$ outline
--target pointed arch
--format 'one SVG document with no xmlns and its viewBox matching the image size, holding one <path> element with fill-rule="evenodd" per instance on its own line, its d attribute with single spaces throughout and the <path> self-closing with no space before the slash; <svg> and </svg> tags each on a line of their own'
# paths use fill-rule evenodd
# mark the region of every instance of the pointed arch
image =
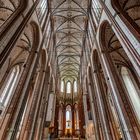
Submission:
<svg viewBox="0 0 140 140">
<path fill-rule="evenodd" d="M 2 90 L 1 92 L 0 99 L 0 103 L 1 109 L 5 108 L 10 100 L 11 97 L 13 93 L 15 88 L 16 88 L 18 79 L 19 79 L 19 75 L 20 71 L 19 65 L 17 65 L 13 67 L 9 73 L 9 76 L 8 76 L 3 88 L 0 90 Z"/>
<path fill-rule="evenodd" d="M 122 66 L 121 69 L 121 75 L 124 83 L 127 90 L 130 101 L 132 103 L 132 107 L 133 106 L 139 120 L 140 122 L 140 106 L 139 108 L 140 104 L 140 99 L 139 94 L 135 85 L 130 75 L 130 73 L 128 69 L 126 67 Z"/>
<path fill-rule="evenodd" d="M 68 129 L 72 128 L 72 109 L 70 105 L 67 105 L 66 108 L 66 129 Z"/>
<path fill-rule="evenodd" d="M 64 92 L 65 87 L 64 80 L 61 80 L 61 90 L 60 88 L 61 92 Z"/>
<path fill-rule="evenodd" d="M 77 93 L 78 90 L 77 81 L 75 80 L 73 85 L 74 93 Z"/>
<path fill-rule="evenodd" d="M 72 89 L 71 82 L 69 80 L 66 85 L 66 93 L 70 94 L 71 92 L 71 87 Z"/>
</svg>

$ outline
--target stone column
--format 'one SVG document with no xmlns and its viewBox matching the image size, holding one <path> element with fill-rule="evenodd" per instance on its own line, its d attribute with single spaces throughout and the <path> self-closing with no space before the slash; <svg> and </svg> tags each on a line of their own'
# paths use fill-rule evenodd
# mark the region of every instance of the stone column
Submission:
<svg viewBox="0 0 140 140">
<path fill-rule="evenodd" d="M 26 122 L 26 127 L 24 133 L 24 138 L 22 139 L 32 139 L 34 137 L 35 133 L 35 127 L 37 123 L 36 123 L 38 115 L 39 115 L 40 105 L 41 99 L 43 98 L 42 91 L 43 84 L 45 75 L 45 73 L 41 70 L 38 75 L 37 80 L 36 78 L 36 82 L 34 86 L 34 90 L 32 94 L 34 95 L 32 95 L 33 97 L 32 104 L 30 109 L 30 113 L 28 115 L 28 120 Z"/>
<path fill-rule="evenodd" d="M 83 94 L 83 103 L 84 109 L 85 123 L 85 127 L 87 130 L 88 125 L 88 121 L 89 121 L 88 117 L 87 104 L 87 94 Z M 85 135 L 85 138 L 88 139 L 87 135 Z M 87 132 L 88 131 L 86 131 L 86 132 Z"/>
<path fill-rule="evenodd" d="M 105 49 L 104 52 L 99 49 L 99 46 L 96 39 L 96 37 L 94 34 L 94 39 L 95 45 L 100 55 L 99 54 L 99 58 L 101 58 L 101 63 L 104 67 L 103 69 L 106 76 L 107 74 L 107 80 L 109 80 L 109 82 L 113 95 L 112 95 L 114 100 L 115 106 L 116 109 L 118 114 L 121 125 L 122 130 L 124 138 L 127 139 L 137 139 L 137 137 L 139 137 L 140 132 L 138 124 L 139 124 L 134 116 L 135 113 L 132 110 L 132 108 L 129 102 L 124 89 L 122 86 L 121 81 L 118 76 L 118 74 L 115 69 L 114 65 L 109 54 L 105 54 Z M 104 9 L 110 20 L 119 33 L 123 36 L 121 30 L 117 27 L 120 27 L 116 23 L 113 16 L 111 14 L 106 5 L 101 1 L 100 1 Z M 128 46 L 132 43 L 128 44 L 125 43 L 130 41 L 127 39 L 123 39 L 125 38 L 121 39 L 124 41 L 125 45 L 123 43 L 123 47 L 127 54 L 131 56 L 133 56 L 129 50 L 126 49 L 131 48 L 132 48 L 132 46 Z M 136 71 L 139 71 L 138 65 L 135 62 L 138 60 L 131 59 Z"/>
<path fill-rule="evenodd" d="M 44 99 L 43 95 L 44 97 L 42 90 L 43 92 L 43 86 L 45 78 L 45 71 L 44 73 L 42 69 L 41 72 L 41 73 L 38 86 L 37 89 L 38 94 L 38 98 L 35 106 L 36 106 L 35 110 L 34 111 L 34 115 L 32 125 L 31 132 L 32 132 L 29 139 L 33 139 L 34 136 L 36 139 L 37 135 L 36 137 L 37 132 L 35 135 L 35 129 L 37 126 L 38 128 L 41 122 L 41 119 L 38 117 L 41 115 L 39 115 L 41 108 L 41 104 L 43 101 L 43 97 Z M 40 121 L 37 123 L 35 122 Z"/>
<path fill-rule="evenodd" d="M 42 135 L 41 135 L 43 131 L 44 117 L 45 112 L 46 110 L 47 102 L 46 102 L 48 99 L 48 95 L 49 83 L 48 85 L 50 74 L 45 71 L 43 71 L 45 75 L 45 79 L 44 80 L 42 90 L 43 88 L 42 93 L 42 99 L 40 104 L 42 104 L 40 106 L 38 119 L 38 123 L 36 124 L 38 124 L 36 128 L 36 131 L 35 140 L 41 140 Z M 46 89 L 44 93 L 44 87 L 44 86 L 48 88 L 45 88 Z"/>
<path fill-rule="evenodd" d="M 55 115 L 56 111 L 55 113 L 57 105 L 56 98 L 56 93 L 54 93 L 54 98 L 52 111 L 52 118 L 53 126 L 56 120 L 57 121 L 56 119 L 55 121 Z"/>
<path fill-rule="evenodd" d="M 75 98 L 74 91 L 74 83 L 72 83 L 71 86 L 71 90 L 72 98 L 71 96 L 72 100 L 72 109 L 71 107 L 72 111 L 71 109 L 72 113 L 72 134 L 74 137 L 75 133 L 75 115 L 74 110 L 75 112 L 74 99 Z"/>
<path fill-rule="evenodd" d="M 85 134 L 85 131 L 83 127 L 84 127 L 85 123 L 85 116 L 83 115 L 79 115 L 79 128 L 81 137 L 84 138 Z M 84 111 L 82 99 L 82 95 L 80 95 L 79 100 L 78 106 L 78 110 L 79 112 L 77 113 L 81 114 L 84 114 Z"/>
<path fill-rule="evenodd" d="M 60 100 L 56 99 L 56 105 L 55 110 L 54 123 L 54 132 L 56 137 L 57 137 L 59 133 L 58 134 L 59 121 L 59 101 Z"/>
<path fill-rule="evenodd" d="M 66 123 L 66 108 L 67 107 L 63 106 L 63 135 L 65 135 Z"/>
<path fill-rule="evenodd" d="M 75 109 L 73 104 L 72 109 L 72 134 L 74 137 L 75 133 L 75 114 L 74 113 Z"/>
<path fill-rule="evenodd" d="M 42 113 L 40 114 L 42 119 L 42 122 L 40 127 L 41 131 L 42 132 L 44 133 L 40 134 L 39 139 L 37 140 L 43 140 L 41 139 L 46 140 L 46 136 L 48 139 L 49 135 L 48 137 L 49 131 L 49 127 L 50 123 L 49 125 L 46 121 L 46 115 L 48 104 L 49 92 L 50 90 L 51 76 L 50 72 L 48 70 L 48 74 L 46 74 L 46 75 L 43 91 L 44 98 L 45 102 L 44 100 L 44 105 L 42 105 Z"/>
<path fill-rule="evenodd" d="M 87 104 L 87 95 L 85 94 L 83 94 L 83 102 L 84 110 L 85 120 L 85 124 L 87 127 L 88 121 L 88 117 Z"/>
<path fill-rule="evenodd" d="M 102 116 L 99 114 L 101 114 L 100 111 L 100 105 L 99 107 L 98 102 L 96 96 L 95 89 L 93 88 L 95 88 L 92 82 L 92 79 L 87 78 L 88 86 L 89 93 L 90 97 L 91 100 L 92 98 L 91 103 L 91 109 L 93 106 L 94 110 L 94 113 L 92 110 L 91 114 L 92 112 L 93 122 L 93 123 L 95 127 L 95 136 L 97 140 L 103 140 L 104 138 L 103 132 L 104 132 L 102 125 L 101 126 L 102 120 Z"/>
<path fill-rule="evenodd" d="M 96 70 L 95 67 L 91 67 L 94 68 L 94 71 L 92 75 L 93 75 L 95 87 L 96 87 L 96 91 L 97 95 L 96 93 L 97 97 L 96 95 L 98 102 L 99 100 L 98 106 L 100 106 L 102 114 L 102 116 L 104 115 L 105 126 L 104 128 L 106 134 L 107 132 L 110 138 L 108 138 L 114 140 L 118 139 L 116 131 L 117 129 L 113 124 L 113 120 L 110 113 L 109 108 L 107 101 L 107 99 L 105 91 L 103 85 L 102 77 L 100 77 L 104 75 L 101 75 L 100 70 L 101 69 L 96 67 Z M 94 61 L 94 65 L 96 65 L 95 63 Z"/>
<path fill-rule="evenodd" d="M 30 111 L 33 99 L 32 93 L 33 91 L 33 89 L 30 89 L 29 98 L 28 96 L 29 100 L 29 101 L 26 112 L 23 123 L 21 129 L 19 137 L 19 140 L 23 140 L 23 138 L 25 134 L 26 124 L 28 120 L 28 118 Z"/>
</svg>

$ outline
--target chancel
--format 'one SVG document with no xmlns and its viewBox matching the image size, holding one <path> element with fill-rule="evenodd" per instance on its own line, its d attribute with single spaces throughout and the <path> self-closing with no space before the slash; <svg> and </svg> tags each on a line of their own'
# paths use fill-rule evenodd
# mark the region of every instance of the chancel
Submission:
<svg viewBox="0 0 140 140">
<path fill-rule="evenodd" d="M 0 0 L 0 140 L 140 140 L 140 0 Z"/>
</svg>

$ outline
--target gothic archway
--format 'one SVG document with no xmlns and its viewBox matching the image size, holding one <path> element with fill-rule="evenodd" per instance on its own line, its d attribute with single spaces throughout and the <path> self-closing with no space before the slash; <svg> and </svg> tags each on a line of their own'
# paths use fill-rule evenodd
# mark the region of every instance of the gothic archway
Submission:
<svg viewBox="0 0 140 140">
<path fill-rule="evenodd" d="M 119 89 L 119 96 L 123 97 L 125 98 L 121 98 L 120 103 L 123 101 L 124 106 L 127 113 L 128 117 L 130 117 L 130 122 L 132 126 L 132 128 L 135 127 L 137 128 L 137 131 L 134 130 L 137 134 L 139 130 L 138 121 L 139 123 L 139 117 L 136 113 L 136 109 L 137 110 L 139 109 L 133 104 L 132 103 L 134 99 L 130 98 L 129 94 L 123 81 L 121 71 L 122 67 L 125 67 L 131 71 L 131 73 L 135 83 L 136 83 L 135 87 L 136 89 L 139 88 L 139 81 L 138 76 L 129 58 L 125 52 L 119 40 L 115 34 L 109 22 L 106 21 L 102 23 L 100 30 L 100 51 L 102 51 L 102 57 L 108 61 L 105 62 L 107 62 L 110 68 L 113 68 L 110 71 L 111 75 L 113 72 L 114 74 L 113 78 L 117 80 L 115 81 L 118 82 L 119 86 L 120 87 L 116 87 Z M 133 116 L 133 121 L 135 124 L 134 123 L 133 124 L 130 116 L 130 111 Z M 139 92 L 137 92 L 137 96 L 139 96 Z M 129 110 L 128 112 L 128 107 L 125 106 L 129 106 Z M 118 88 L 121 87 L 120 89 Z M 114 96 L 116 96 L 115 94 Z M 114 100 L 116 100 L 115 98 Z"/>
<path fill-rule="evenodd" d="M 26 65 L 21 65 L 25 68 L 24 69 L 21 74 L 19 81 L 20 84 L 17 85 L 13 94 L 12 100 L 10 102 L 5 113 L 6 116 L 9 111 L 9 115 L 10 114 L 4 125 L 0 126 L 3 128 L 3 135 L 0 136 L 0 138 L 2 138 L 7 134 L 12 132 L 6 131 L 5 130 L 8 125 L 10 127 L 12 121 L 13 121 L 14 114 L 18 107 L 17 105 L 22 106 L 22 109 L 18 110 L 20 112 L 18 116 L 15 116 L 19 118 L 16 123 L 19 125 L 15 125 L 16 129 L 18 129 L 20 122 L 22 118 L 21 117 L 21 113 L 22 115 L 24 111 L 23 108 L 25 108 L 26 103 L 28 96 L 28 92 L 27 92 L 31 83 L 31 80 L 35 72 L 36 66 L 38 64 L 34 62 L 38 62 L 37 59 L 37 57 L 34 57 L 38 54 L 34 52 L 38 50 L 40 51 L 39 41 L 39 30 L 37 24 L 35 22 L 31 21 L 29 24 L 31 25 L 31 29 L 33 40 L 32 46 L 30 50 L 30 53 L 26 53 L 29 55 L 23 55 L 25 58 L 24 62 L 26 62 Z M 28 87 L 25 93 L 23 86 L 25 86 L 25 83 L 27 83 Z M 18 130 L 12 133 L 12 137 L 16 137 Z M 21 101 L 20 98 L 22 96 L 26 97 L 24 98 L 25 99 Z M 31 72 L 31 76 L 29 77 L 28 78 L 29 71 Z M 2 121 L 5 121 L 5 119 L 3 116 Z M 16 47 L 15 45 L 14 49 Z M 23 51 L 22 51 L 20 52 L 25 52 Z M 12 108 L 12 109 L 9 108 L 13 107 Z M 23 47 L 24 49 L 24 44 Z M 27 44 L 26 46 L 28 46 Z M 15 54 L 14 56 L 16 56 Z M 10 121 L 11 119 L 11 122 Z"/>
<path fill-rule="evenodd" d="M 104 71 L 103 67 L 101 63 L 101 59 L 99 57 L 97 50 L 94 50 L 92 58 L 93 60 L 94 74 L 95 72 L 94 81 L 95 81 L 94 84 L 99 86 L 95 86 L 96 88 L 96 98 L 98 98 L 98 100 L 103 100 L 102 101 L 102 102 L 104 109 L 104 116 L 109 122 L 109 126 L 108 131 L 109 129 L 110 128 L 111 135 L 116 139 L 120 139 L 122 138 L 122 134 L 121 127 L 119 123 L 118 116 L 114 103 L 114 101 L 112 99 L 112 92 L 109 85 L 108 84 L 106 76 L 104 72 Z M 99 99 L 98 94 L 100 94 L 100 99 Z M 102 118 L 100 118 L 100 122 L 101 120 L 102 122 Z M 111 105 L 110 102 L 112 101 L 113 101 Z M 100 101 L 96 102 L 99 104 L 98 102 Z M 100 113 L 100 108 L 99 111 Z M 100 115 L 98 116 L 100 117 Z"/>
</svg>

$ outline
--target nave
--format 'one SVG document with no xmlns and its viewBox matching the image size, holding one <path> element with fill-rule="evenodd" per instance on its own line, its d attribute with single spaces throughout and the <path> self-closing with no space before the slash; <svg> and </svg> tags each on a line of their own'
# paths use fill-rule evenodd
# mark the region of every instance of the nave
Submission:
<svg viewBox="0 0 140 140">
<path fill-rule="evenodd" d="M 0 140 L 140 140 L 140 0 L 0 0 Z"/>
</svg>

